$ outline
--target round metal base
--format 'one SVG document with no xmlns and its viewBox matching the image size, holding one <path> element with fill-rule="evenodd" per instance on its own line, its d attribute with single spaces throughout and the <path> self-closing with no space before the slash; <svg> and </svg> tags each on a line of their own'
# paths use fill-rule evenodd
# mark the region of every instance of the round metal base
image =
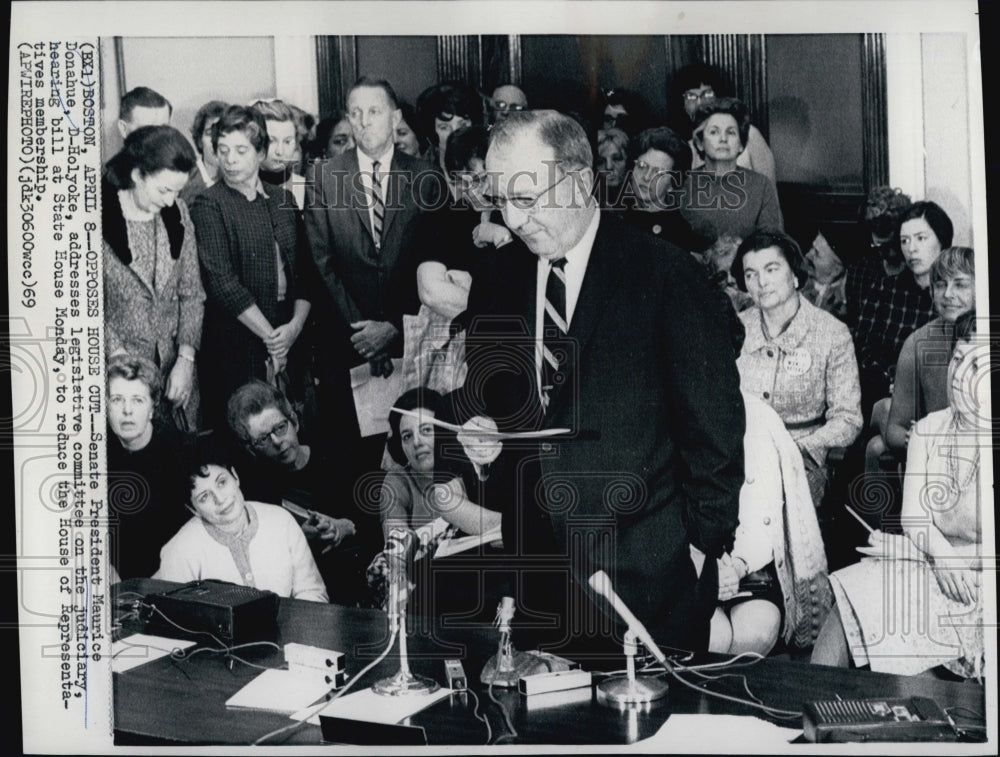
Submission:
<svg viewBox="0 0 1000 757">
<path fill-rule="evenodd" d="M 393 696 L 426 695 L 437 691 L 440 687 L 438 683 L 432 679 L 400 671 L 394 676 L 377 681 L 371 688 L 378 695 Z"/>
<path fill-rule="evenodd" d="M 643 705 L 663 698 L 667 695 L 669 688 L 668 683 L 660 676 L 648 676 L 640 677 L 630 681 L 627 676 L 616 676 L 607 679 L 598 684 L 596 694 L 598 702 L 607 706 L 620 707 L 624 705 Z"/>
</svg>

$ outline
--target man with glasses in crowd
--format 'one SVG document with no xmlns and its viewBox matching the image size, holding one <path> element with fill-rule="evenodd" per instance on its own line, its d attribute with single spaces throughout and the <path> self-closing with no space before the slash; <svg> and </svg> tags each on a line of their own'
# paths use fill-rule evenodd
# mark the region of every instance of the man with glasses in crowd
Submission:
<svg viewBox="0 0 1000 757">
<path fill-rule="evenodd" d="M 581 587 L 598 568 L 607 572 L 621 597 L 659 641 L 693 650 L 707 649 L 709 620 L 717 598 L 717 560 L 707 559 L 699 581 L 690 557 L 689 543 L 718 559 L 733 539 L 743 476 L 742 446 L 744 419 L 738 376 L 724 321 L 702 273 L 688 254 L 599 210 L 591 194 L 594 178 L 591 147 L 582 128 L 573 119 L 553 111 L 512 113 L 493 128 L 485 167 L 493 183 L 488 194 L 519 242 L 485 254 L 483 273 L 473 279 L 468 316 L 466 400 L 496 420 L 501 430 L 569 429 L 568 433 L 528 449 L 502 523 L 506 550 L 550 556 L 549 578 L 561 571 L 563 582 L 540 597 L 518 597 L 535 612 L 558 611 L 577 619 L 583 606 L 541 606 L 575 592 L 564 580 L 571 572 Z M 581 628 L 561 625 L 562 636 L 581 636 Z M 524 592 L 544 584 L 521 575 Z M 586 601 L 577 593 L 571 603 Z"/>
<path fill-rule="evenodd" d="M 491 125 L 507 117 L 508 113 L 524 111 L 528 108 L 528 102 L 526 94 L 518 86 L 511 84 L 504 84 L 495 88 L 491 97 L 486 99 L 489 112 L 489 121 Z"/>
</svg>

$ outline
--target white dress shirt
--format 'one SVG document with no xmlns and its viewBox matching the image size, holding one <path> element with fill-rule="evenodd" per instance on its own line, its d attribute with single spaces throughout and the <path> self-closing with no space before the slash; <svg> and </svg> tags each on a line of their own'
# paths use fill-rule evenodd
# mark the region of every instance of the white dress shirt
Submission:
<svg viewBox="0 0 1000 757">
<path fill-rule="evenodd" d="M 566 264 L 564 269 L 566 276 L 566 325 L 571 326 L 573 316 L 582 286 L 593 244 L 600 222 L 599 208 L 594 214 L 588 227 L 579 241 L 565 254 Z M 536 385 L 541 393 L 542 376 L 544 314 L 547 278 L 552 267 L 548 260 L 539 258 L 537 265 L 536 294 L 535 353 Z"/>
</svg>

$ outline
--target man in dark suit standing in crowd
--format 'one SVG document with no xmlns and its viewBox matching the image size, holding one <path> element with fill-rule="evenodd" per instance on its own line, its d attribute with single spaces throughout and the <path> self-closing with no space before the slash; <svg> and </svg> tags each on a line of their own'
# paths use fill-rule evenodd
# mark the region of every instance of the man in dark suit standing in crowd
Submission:
<svg viewBox="0 0 1000 757">
<path fill-rule="evenodd" d="M 328 294 L 317 316 L 320 334 L 318 352 L 322 387 L 319 396 L 321 421 L 342 434 L 340 448 L 354 459 L 347 463 L 357 476 L 378 469 L 384 436 L 371 437 L 361 443 L 348 374 L 350 368 L 368 361 L 373 376 L 388 376 L 392 371 L 391 358 L 402 355 L 402 315 L 419 309 L 415 279 L 401 274 L 408 270 L 416 219 L 423 210 L 432 209 L 449 198 L 441 176 L 427 163 L 394 150 L 394 134 L 401 118 L 394 91 L 387 81 L 362 78 L 348 92 L 347 109 L 357 149 L 316 165 L 314 176 L 308 177 L 304 217 L 311 250 Z"/>
<path fill-rule="evenodd" d="M 734 536 L 743 471 L 744 414 L 736 367 L 723 314 L 691 256 L 668 243 L 635 230 L 600 210 L 590 193 L 594 182 L 592 152 L 582 127 L 555 110 L 512 113 L 493 128 L 486 166 L 494 186 L 490 191 L 508 226 L 521 241 L 492 253 L 473 282 L 465 322 L 469 324 L 467 398 L 508 430 L 568 428 L 569 436 L 541 443 L 522 466 L 516 494 L 504 514 L 504 541 L 507 551 L 539 553 L 546 535 L 581 586 L 596 569 L 605 570 L 624 601 L 660 642 L 697 650 L 707 649 L 709 621 L 717 599 L 717 560 Z M 708 554 L 700 581 L 691 562 L 689 543 Z M 578 635 L 582 628 L 563 627 L 568 635 Z"/>
</svg>

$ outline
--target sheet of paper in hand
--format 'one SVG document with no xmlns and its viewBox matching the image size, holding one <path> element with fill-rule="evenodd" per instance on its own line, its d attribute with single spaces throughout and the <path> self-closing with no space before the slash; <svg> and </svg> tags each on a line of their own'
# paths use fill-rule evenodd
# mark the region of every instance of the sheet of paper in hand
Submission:
<svg viewBox="0 0 1000 757">
<path fill-rule="evenodd" d="M 404 391 L 404 381 L 401 359 L 392 359 L 393 371 L 389 378 L 373 377 L 368 363 L 357 366 L 350 371 L 351 384 L 357 416 L 362 438 L 389 432 L 388 417 L 389 409 L 395 401 Z"/>
</svg>

